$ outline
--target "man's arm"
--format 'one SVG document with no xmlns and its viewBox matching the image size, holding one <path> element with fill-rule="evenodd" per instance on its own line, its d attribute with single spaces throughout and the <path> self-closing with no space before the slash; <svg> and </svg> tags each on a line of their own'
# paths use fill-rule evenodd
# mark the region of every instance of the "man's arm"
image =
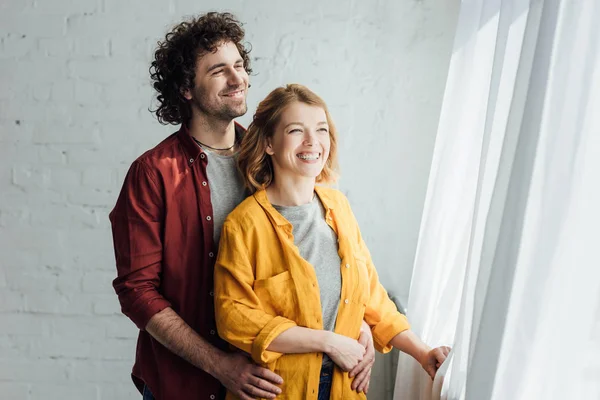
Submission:
<svg viewBox="0 0 600 400">
<path fill-rule="evenodd" d="M 274 384 L 282 384 L 282 379 L 274 373 L 253 363 L 245 356 L 239 353 L 231 354 L 226 353 L 214 347 L 193 330 L 172 308 L 166 308 L 153 316 L 146 327 L 146 331 L 152 335 L 156 340 L 172 352 L 198 368 L 203 370 L 215 377 L 226 387 L 240 398 L 245 400 L 249 400 L 256 397 L 265 398 L 275 398 L 282 390 Z"/>
</svg>

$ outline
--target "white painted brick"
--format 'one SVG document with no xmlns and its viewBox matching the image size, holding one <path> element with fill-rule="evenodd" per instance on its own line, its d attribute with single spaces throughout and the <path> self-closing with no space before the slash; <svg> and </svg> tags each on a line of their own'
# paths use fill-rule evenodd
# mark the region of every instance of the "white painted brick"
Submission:
<svg viewBox="0 0 600 400">
<path fill-rule="evenodd" d="M 38 40 L 38 50 L 43 54 L 49 57 L 56 57 L 65 58 L 69 57 L 72 53 L 74 45 L 73 40 L 68 38 L 62 37 L 58 38 L 50 37 L 43 37 Z"/>
<path fill-rule="evenodd" d="M 134 359 L 136 343 L 136 339 L 114 339 L 108 338 L 94 345 L 91 351 L 91 358 L 98 360 L 130 360 Z"/>
<path fill-rule="evenodd" d="M 18 59 L 26 56 L 32 51 L 36 51 L 36 41 L 34 37 L 23 34 L 18 34 L 10 33 L 2 38 L 2 52 L 0 55 L 0 59 L 9 58 L 14 58 Z"/>
<path fill-rule="evenodd" d="M 0 293 L 0 313 L 15 312 L 23 312 L 25 309 L 25 297 L 23 293 L 19 291 L 6 290 L 2 290 Z"/>
<path fill-rule="evenodd" d="M 32 352 L 38 357 L 50 359 L 84 359 L 89 358 L 92 352 L 92 342 L 88 340 L 70 338 L 69 340 L 65 340 L 59 337 L 39 337 L 32 340 Z"/>
<path fill-rule="evenodd" d="M 75 39 L 74 54 L 77 57 L 81 56 L 86 57 L 108 57 L 110 48 L 109 44 L 109 40 L 104 37 L 88 37 L 86 38 Z"/>
<path fill-rule="evenodd" d="M 85 144 L 92 145 L 96 144 L 100 141 L 99 136 L 99 126 L 95 125 L 91 125 L 83 127 L 79 126 L 64 126 L 58 121 L 55 128 L 52 127 L 52 120 L 49 125 L 44 125 L 39 124 L 34 128 L 33 139 L 33 143 L 38 144 Z"/>
<path fill-rule="evenodd" d="M 102 9 L 100 0 L 90 0 L 86 1 L 74 0 L 64 0 L 51 2 L 43 0 L 36 0 L 34 6 L 34 11 L 39 14 L 48 15 L 57 15 L 88 14 L 92 14 L 100 12 Z"/>
<path fill-rule="evenodd" d="M 115 168 L 109 168 L 92 167 L 86 168 L 83 172 L 83 185 L 94 188 L 103 189 L 110 189 L 116 187 L 116 178 L 117 174 Z"/>
<path fill-rule="evenodd" d="M 106 333 L 107 337 L 112 338 L 129 338 L 129 339 L 137 337 L 139 333 L 138 329 L 133 322 L 124 315 L 120 315 L 119 317 L 114 317 L 109 319 L 109 322 L 106 323 Z"/>
<path fill-rule="evenodd" d="M 71 338 L 78 339 L 85 338 L 89 340 L 103 340 L 106 336 L 106 331 L 107 323 L 112 319 L 95 316 L 79 316 L 75 317 L 71 316 L 58 316 L 53 319 L 50 325 L 51 333 L 52 337 L 65 338 Z"/>
<path fill-rule="evenodd" d="M 86 272 L 82 282 L 82 290 L 86 293 L 103 293 L 112 292 L 112 282 L 116 277 L 116 269 L 114 272 L 104 271 L 94 271 Z M 116 295 L 111 297 L 107 305 L 114 309 L 114 303 L 112 298 L 116 299 Z"/>
<path fill-rule="evenodd" d="M 0 210 L 0 227 L 7 227 L 20 226 L 24 224 L 28 224 L 31 218 L 30 211 L 26 208 L 22 208 L 20 209 L 8 209 Z"/>
<path fill-rule="evenodd" d="M 99 389 L 97 385 L 81 383 L 76 384 L 40 383 L 41 384 L 35 383 L 31 385 L 31 391 L 30 400 L 64 399 L 97 399 L 99 395 Z"/>
<path fill-rule="evenodd" d="M 82 181 L 82 171 L 70 167 L 64 166 L 52 166 L 46 169 L 48 170 L 50 177 L 50 184 L 53 188 L 66 189 L 72 189 L 81 185 Z"/>
<path fill-rule="evenodd" d="M 65 80 L 63 81 L 58 81 L 53 83 L 51 90 L 50 100 L 55 103 L 57 102 L 70 104 L 74 102 L 73 101 L 75 96 L 75 83 L 71 80 Z"/>
<path fill-rule="evenodd" d="M 13 400 L 29 400 L 30 389 L 30 385 L 25 383 L 0 382 L 0 392 L 3 398 Z"/>
<path fill-rule="evenodd" d="M 78 104 L 89 105 L 98 104 L 99 102 L 106 103 L 106 98 L 104 94 L 105 86 L 96 83 L 79 80 L 75 81 L 75 91 L 74 96 L 75 100 Z"/>
<path fill-rule="evenodd" d="M 93 308 L 94 314 L 99 315 L 117 315 L 121 314 L 121 307 L 117 297 L 114 293 L 109 295 L 97 295 L 94 300 Z M 100 290 L 104 287 L 98 286 L 95 290 Z M 112 289 L 112 285 L 108 287 Z M 105 293 L 108 291 L 106 289 Z"/>
<path fill-rule="evenodd" d="M 33 313 L 52 314 L 67 315 L 65 316 L 76 315 L 84 316 L 90 314 L 92 306 L 92 298 L 78 294 L 66 294 L 54 291 L 39 291 L 33 294 L 27 295 L 27 311 Z"/>
<path fill-rule="evenodd" d="M 33 359 L 12 359 L 0 358 L 0 374 L 1 380 L 21 382 L 48 382 L 63 381 L 67 378 L 68 365 L 66 361 L 60 360 L 53 360 L 41 358 Z"/>
<path fill-rule="evenodd" d="M 100 388 L 99 400 L 126 400 L 139 398 L 141 396 L 137 389 L 129 376 L 128 383 L 112 383 L 109 385 L 102 385 Z"/>
<path fill-rule="evenodd" d="M 37 14 L 33 12 L 27 12 L 25 13 L 4 13 L 0 14 L 0 32 L 6 33 L 31 35 L 37 37 L 61 37 L 66 30 L 65 19 L 64 15 L 59 15 Z"/>
<path fill-rule="evenodd" d="M 76 382 L 95 382 L 116 383 L 118 376 L 118 381 L 124 384 L 131 382 L 130 376 L 133 364 L 131 360 L 114 360 L 94 361 L 87 360 L 83 361 L 73 361 L 69 363 L 69 380 Z"/>
<path fill-rule="evenodd" d="M 49 323 L 47 319 L 41 316 L 30 314 L 4 314 L 0 317 L 2 322 L 0 325 L 0 334 L 21 335 L 30 335 L 34 336 L 45 335 L 49 334 Z"/>
<path fill-rule="evenodd" d="M 50 164 L 54 165 L 57 164 L 62 165 L 66 164 L 67 160 L 66 156 L 67 152 L 65 146 L 59 147 L 44 145 L 40 146 L 36 146 L 38 151 L 37 156 L 40 162 L 44 164 Z M 52 172 L 51 177 L 52 179 Z"/>
<path fill-rule="evenodd" d="M 116 200 L 117 195 L 111 191 L 104 191 L 97 189 L 83 188 L 76 192 L 69 193 L 68 198 L 71 203 L 79 205 L 98 207 L 104 206 L 107 207 L 113 206 Z"/>
<path fill-rule="evenodd" d="M 12 184 L 24 189 L 41 189 L 49 186 L 50 178 L 48 171 L 39 167 L 28 165 L 19 165 L 12 168 L 13 174 Z"/>
</svg>

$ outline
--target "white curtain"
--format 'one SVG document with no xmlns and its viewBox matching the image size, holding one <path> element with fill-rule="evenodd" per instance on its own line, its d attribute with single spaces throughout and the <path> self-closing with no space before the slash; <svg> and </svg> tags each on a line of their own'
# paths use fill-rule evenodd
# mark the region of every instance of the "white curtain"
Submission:
<svg viewBox="0 0 600 400">
<path fill-rule="evenodd" d="M 454 349 L 433 383 L 409 356 L 400 356 L 394 396 L 397 400 L 463 399 L 472 400 L 600 399 L 600 0 L 463 0 L 437 136 L 408 305 L 408 315 L 416 332 L 430 345 L 450 344 Z"/>
</svg>

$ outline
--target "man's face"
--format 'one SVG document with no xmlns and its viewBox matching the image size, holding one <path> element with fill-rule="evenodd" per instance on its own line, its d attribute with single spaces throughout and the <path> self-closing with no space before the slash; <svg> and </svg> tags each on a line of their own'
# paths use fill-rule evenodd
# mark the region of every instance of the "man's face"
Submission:
<svg viewBox="0 0 600 400">
<path fill-rule="evenodd" d="M 247 109 L 246 100 L 249 77 L 245 69 L 243 60 L 235 44 L 231 42 L 224 42 L 218 46 L 216 52 L 211 52 L 201 55 L 197 63 L 194 88 L 185 92 L 185 96 L 191 103 L 193 108 L 209 116 L 220 120 L 229 121 L 246 113 Z"/>
</svg>

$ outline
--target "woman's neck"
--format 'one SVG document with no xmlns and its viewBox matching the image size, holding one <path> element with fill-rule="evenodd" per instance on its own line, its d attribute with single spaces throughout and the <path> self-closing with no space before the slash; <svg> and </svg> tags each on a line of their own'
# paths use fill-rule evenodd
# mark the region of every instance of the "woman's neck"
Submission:
<svg viewBox="0 0 600 400">
<path fill-rule="evenodd" d="M 266 188 L 267 197 L 272 204 L 283 206 L 297 206 L 307 204 L 312 201 L 314 196 L 315 180 L 314 178 L 289 179 L 282 177 L 278 179 L 276 177 L 271 184 Z"/>
</svg>

